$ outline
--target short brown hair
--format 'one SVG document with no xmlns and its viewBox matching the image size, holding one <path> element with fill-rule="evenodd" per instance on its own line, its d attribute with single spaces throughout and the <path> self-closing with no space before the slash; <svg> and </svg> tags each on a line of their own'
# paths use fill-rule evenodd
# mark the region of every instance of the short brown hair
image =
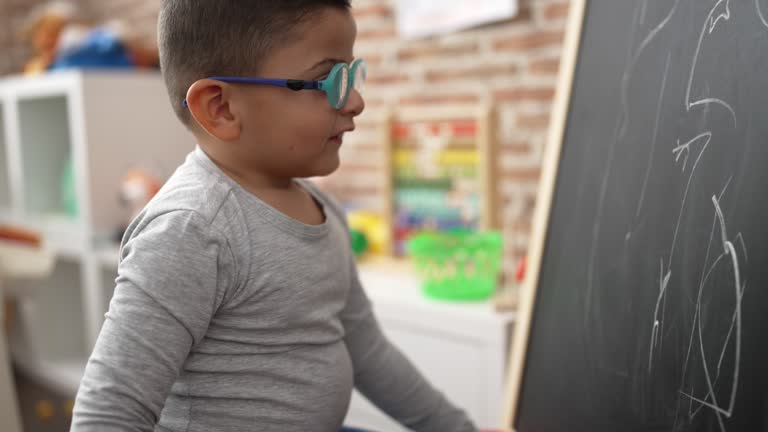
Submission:
<svg viewBox="0 0 768 432">
<path fill-rule="evenodd" d="M 190 125 L 191 116 L 183 104 L 188 88 L 197 80 L 211 76 L 222 75 L 241 76 L 254 73 L 260 66 L 262 61 L 275 46 L 286 41 L 292 34 L 293 30 L 309 16 L 324 7 L 350 9 L 350 0 L 162 0 L 158 23 L 158 40 L 161 68 L 173 109 L 184 125 Z"/>
</svg>

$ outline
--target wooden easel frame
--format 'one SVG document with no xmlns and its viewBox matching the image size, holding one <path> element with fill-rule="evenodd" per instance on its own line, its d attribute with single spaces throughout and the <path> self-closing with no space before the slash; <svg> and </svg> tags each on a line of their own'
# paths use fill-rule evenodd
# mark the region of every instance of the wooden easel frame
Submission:
<svg viewBox="0 0 768 432">
<path fill-rule="evenodd" d="M 385 114 L 381 135 L 385 157 L 385 219 L 389 235 L 385 253 L 389 256 L 394 256 L 394 168 L 395 137 L 392 132 L 393 126 L 400 122 L 448 122 L 454 120 L 471 119 L 477 123 L 476 141 L 479 155 L 478 170 L 482 200 L 480 229 L 498 229 L 498 222 L 496 177 L 496 158 L 497 146 L 495 138 L 495 111 L 490 103 L 473 103 L 475 104 L 425 105 L 392 109 Z"/>
<path fill-rule="evenodd" d="M 538 195 L 537 205 L 534 214 L 531 239 L 528 253 L 527 270 L 521 289 L 521 295 L 514 335 L 511 344 L 509 377 L 506 395 L 503 431 L 514 431 L 514 423 L 517 417 L 517 411 L 529 341 L 533 313 L 539 281 L 539 277 L 557 178 L 562 147 L 565 136 L 566 126 L 583 27 L 587 0 L 571 0 L 567 32 L 565 38 L 556 95 L 554 102 Z"/>
</svg>

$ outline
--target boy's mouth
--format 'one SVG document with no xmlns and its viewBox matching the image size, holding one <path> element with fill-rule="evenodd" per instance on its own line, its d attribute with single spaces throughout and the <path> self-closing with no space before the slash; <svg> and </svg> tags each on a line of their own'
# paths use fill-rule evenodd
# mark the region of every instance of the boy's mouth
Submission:
<svg viewBox="0 0 768 432">
<path fill-rule="evenodd" d="M 343 137 L 346 132 L 350 132 L 354 130 L 354 127 L 342 130 L 338 133 L 330 137 L 329 136 L 329 141 L 337 144 L 341 144 L 343 141 Z"/>
</svg>

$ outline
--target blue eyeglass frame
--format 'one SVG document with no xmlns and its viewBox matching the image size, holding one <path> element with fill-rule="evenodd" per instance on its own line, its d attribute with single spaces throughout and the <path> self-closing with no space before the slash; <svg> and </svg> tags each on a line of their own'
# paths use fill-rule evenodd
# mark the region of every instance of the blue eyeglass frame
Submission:
<svg viewBox="0 0 768 432">
<path fill-rule="evenodd" d="M 294 91 L 307 90 L 320 90 L 326 93 L 329 104 L 335 109 L 340 109 L 346 104 L 351 88 L 361 93 L 367 76 L 367 63 L 361 58 L 355 60 L 349 65 L 340 62 L 334 66 L 325 80 L 306 80 L 284 79 L 219 76 L 209 77 L 208 79 L 229 83 L 267 85 L 287 88 Z M 347 81 L 344 92 L 340 91 L 339 79 L 344 79 L 345 75 Z M 186 99 L 182 102 L 184 107 L 188 107 Z M 361 82 L 355 78 L 360 73 Z"/>
</svg>

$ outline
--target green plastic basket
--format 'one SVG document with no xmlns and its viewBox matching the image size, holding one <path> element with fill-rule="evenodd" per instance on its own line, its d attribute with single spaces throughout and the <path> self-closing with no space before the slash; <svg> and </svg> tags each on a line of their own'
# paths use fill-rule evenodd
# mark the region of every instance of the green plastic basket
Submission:
<svg viewBox="0 0 768 432">
<path fill-rule="evenodd" d="M 418 272 L 423 279 L 423 290 L 426 295 L 436 299 L 462 301 L 487 299 L 494 293 L 499 274 L 502 252 L 502 237 L 499 232 L 488 231 L 486 232 L 423 232 L 412 237 L 408 242 L 408 250 Z"/>
</svg>

